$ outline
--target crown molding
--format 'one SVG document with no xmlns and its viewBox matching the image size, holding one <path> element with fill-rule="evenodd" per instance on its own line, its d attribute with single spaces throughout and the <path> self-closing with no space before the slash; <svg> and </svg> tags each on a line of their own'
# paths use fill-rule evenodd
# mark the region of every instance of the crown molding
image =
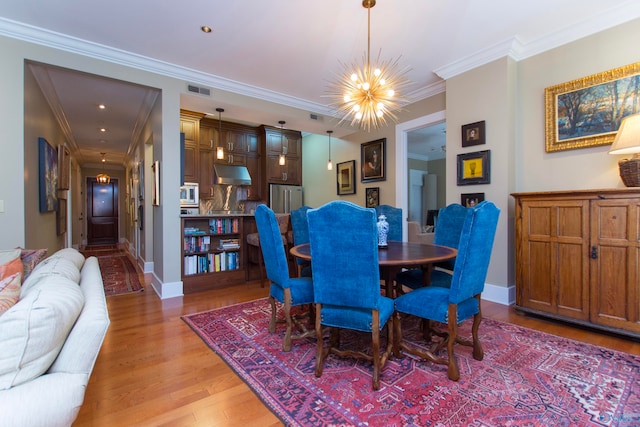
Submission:
<svg viewBox="0 0 640 427">
<path fill-rule="evenodd" d="M 594 17 L 567 27 L 561 30 L 532 41 L 524 43 L 517 36 L 494 45 L 461 59 L 434 70 L 434 73 L 445 80 L 506 56 L 519 61 L 594 34 L 640 17 L 640 3 L 636 0 L 630 0 Z"/>
<path fill-rule="evenodd" d="M 199 84 L 222 90 L 317 113 L 332 116 L 332 111 L 328 106 L 266 89 L 246 84 L 211 74 L 202 72 L 178 65 L 81 39 L 0 17 L 0 35 L 88 57 L 138 69 L 182 80 L 190 84 Z"/>
</svg>

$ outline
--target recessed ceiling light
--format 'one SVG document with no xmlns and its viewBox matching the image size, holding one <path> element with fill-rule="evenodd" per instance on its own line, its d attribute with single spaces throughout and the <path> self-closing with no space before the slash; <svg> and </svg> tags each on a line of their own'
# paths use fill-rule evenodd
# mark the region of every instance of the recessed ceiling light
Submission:
<svg viewBox="0 0 640 427">
<path fill-rule="evenodd" d="M 212 31 L 212 30 L 209 26 L 203 25 L 205 26 L 201 26 L 201 31 L 203 31 L 205 33 L 211 33 Z"/>
<path fill-rule="evenodd" d="M 107 107 L 103 104 L 99 104 L 98 107 L 100 109 L 104 109 Z"/>
<path fill-rule="evenodd" d="M 100 132 L 106 132 L 106 128 L 100 128 Z"/>
</svg>

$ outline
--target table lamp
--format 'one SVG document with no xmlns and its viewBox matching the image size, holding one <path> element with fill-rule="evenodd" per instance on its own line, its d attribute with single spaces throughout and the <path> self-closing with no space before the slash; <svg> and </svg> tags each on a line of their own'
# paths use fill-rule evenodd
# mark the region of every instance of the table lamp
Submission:
<svg viewBox="0 0 640 427">
<path fill-rule="evenodd" d="M 608 154 L 635 154 L 631 159 L 622 159 L 618 162 L 620 176 L 626 187 L 640 187 L 640 114 L 636 114 L 625 117 L 622 121 Z"/>
</svg>

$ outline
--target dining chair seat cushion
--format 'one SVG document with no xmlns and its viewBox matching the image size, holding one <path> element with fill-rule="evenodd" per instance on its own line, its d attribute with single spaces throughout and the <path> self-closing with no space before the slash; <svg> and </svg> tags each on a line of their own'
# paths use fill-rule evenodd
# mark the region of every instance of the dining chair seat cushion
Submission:
<svg viewBox="0 0 640 427">
<path fill-rule="evenodd" d="M 299 277 L 297 278 L 290 278 L 287 283 L 287 287 L 290 289 L 291 295 L 291 306 L 294 306 L 313 303 L 314 302 L 313 287 L 313 283 L 311 277 Z M 284 287 L 272 282 L 270 288 L 270 295 L 280 302 L 284 303 Z"/>
<path fill-rule="evenodd" d="M 397 274 L 396 279 L 397 282 L 411 289 L 417 289 L 423 287 L 423 270 L 418 268 L 404 271 Z M 435 269 L 431 271 L 430 282 L 430 286 L 442 287 L 446 288 L 450 287 L 452 276 L 451 272 L 439 269 Z"/>
<path fill-rule="evenodd" d="M 366 332 L 372 332 L 372 313 L 371 309 L 347 308 L 340 306 L 324 305 L 322 308 L 322 316 L 321 320 L 323 325 L 331 327 L 346 328 Z M 393 299 L 381 296 L 379 303 L 379 330 L 381 330 L 394 312 L 394 303 Z"/>
<path fill-rule="evenodd" d="M 401 296 L 395 299 L 395 307 L 397 311 L 419 317 L 434 320 L 446 324 L 448 321 L 450 289 L 441 287 L 431 287 L 423 287 Z M 459 303 L 457 307 L 457 319 L 458 323 L 474 315 L 479 312 L 479 304 L 477 298 L 469 298 Z"/>
</svg>

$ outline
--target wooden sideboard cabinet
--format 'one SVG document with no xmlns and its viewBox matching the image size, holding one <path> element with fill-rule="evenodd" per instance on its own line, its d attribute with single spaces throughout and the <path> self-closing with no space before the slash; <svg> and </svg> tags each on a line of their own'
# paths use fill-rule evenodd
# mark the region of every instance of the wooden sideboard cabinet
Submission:
<svg viewBox="0 0 640 427">
<path fill-rule="evenodd" d="M 515 193 L 516 253 L 516 307 L 523 311 L 640 338 L 640 189 L 591 190 Z"/>
</svg>

